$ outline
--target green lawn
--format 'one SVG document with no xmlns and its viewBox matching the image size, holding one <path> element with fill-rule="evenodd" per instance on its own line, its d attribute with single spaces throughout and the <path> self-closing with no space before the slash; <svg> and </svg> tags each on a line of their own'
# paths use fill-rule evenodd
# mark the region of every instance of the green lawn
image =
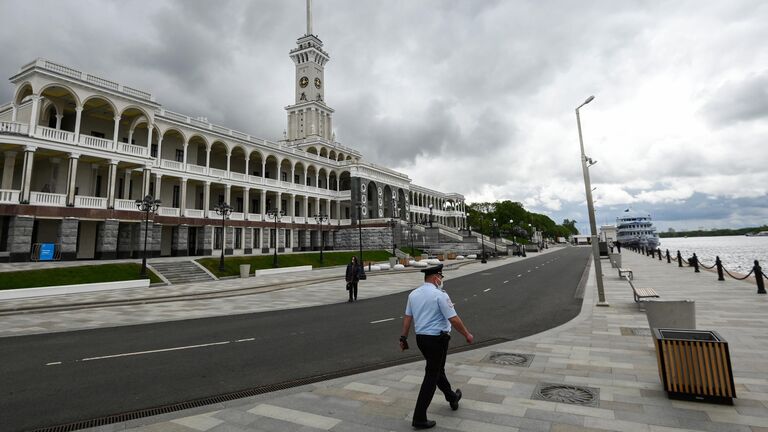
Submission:
<svg viewBox="0 0 768 432">
<path fill-rule="evenodd" d="M 219 271 L 220 258 L 202 258 L 197 261 L 217 277 L 239 275 L 239 265 L 244 264 L 251 264 L 251 274 L 256 270 L 273 268 L 273 255 L 261 255 L 257 256 L 225 256 L 225 271 Z M 278 261 L 279 267 L 289 267 L 310 265 L 316 268 L 320 266 L 320 252 L 278 254 Z M 359 252 L 323 252 L 324 261 L 322 267 L 345 265 L 350 262 L 352 256 L 358 256 Z M 363 260 L 368 261 L 387 261 L 392 252 L 377 250 L 375 251 L 363 251 Z"/>
<path fill-rule="evenodd" d="M 0 273 L 0 289 L 9 289 L 66 285 L 120 281 L 140 279 L 139 275 L 141 264 L 125 263 L 120 264 L 111 264 L 65 267 L 23 271 L 5 272 Z M 150 283 L 163 282 L 152 271 L 148 269 Z"/>
</svg>

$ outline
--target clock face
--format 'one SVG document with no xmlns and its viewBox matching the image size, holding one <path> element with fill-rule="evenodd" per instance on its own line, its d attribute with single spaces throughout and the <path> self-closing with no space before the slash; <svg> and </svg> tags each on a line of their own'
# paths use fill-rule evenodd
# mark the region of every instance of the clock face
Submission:
<svg viewBox="0 0 768 432">
<path fill-rule="evenodd" d="M 304 77 L 301 77 L 299 82 L 300 86 L 301 87 L 303 88 L 307 86 L 309 82 L 309 80 L 306 76 L 302 76 Z"/>
<path fill-rule="evenodd" d="M 322 82 L 321 82 L 320 78 L 315 78 L 314 83 L 315 87 L 319 89 L 321 88 L 321 86 Z"/>
</svg>

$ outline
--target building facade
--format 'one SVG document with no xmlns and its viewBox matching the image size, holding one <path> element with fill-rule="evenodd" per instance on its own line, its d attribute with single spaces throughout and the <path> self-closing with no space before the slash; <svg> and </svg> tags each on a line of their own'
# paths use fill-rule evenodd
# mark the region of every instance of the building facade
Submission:
<svg viewBox="0 0 768 432">
<path fill-rule="evenodd" d="M 311 8 L 307 4 L 307 32 L 289 53 L 296 67 L 295 102 L 287 108 L 287 127 L 283 141 L 271 141 L 208 122 L 206 118 L 189 116 L 167 110 L 149 93 L 42 58 L 25 65 L 9 80 L 14 87 L 13 100 L 0 107 L 0 150 L 2 154 L 0 194 L 0 259 L 14 261 L 36 259 L 40 245 L 54 243 L 57 259 L 109 259 L 139 257 L 146 234 L 150 256 L 216 255 L 224 248 L 226 254 L 252 254 L 315 249 L 321 245 L 346 247 L 335 240 L 360 221 L 366 228 L 387 227 L 394 222 L 431 220 L 451 229 L 466 225 L 464 197 L 456 193 L 444 193 L 413 184 L 407 175 L 366 161 L 359 151 L 337 143 L 333 131 L 333 110 L 325 103 L 325 66 L 329 59 L 321 40 L 311 32 Z M 160 207 L 147 224 L 135 201 L 149 195 L 162 201 Z M 221 202 L 233 207 L 222 229 L 222 218 L 214 209 Z M 317 215 L 327 216 L 327 221 L 319 225 Z M 269 215 L 282 212 L 277 221 Z"/>
</svg>

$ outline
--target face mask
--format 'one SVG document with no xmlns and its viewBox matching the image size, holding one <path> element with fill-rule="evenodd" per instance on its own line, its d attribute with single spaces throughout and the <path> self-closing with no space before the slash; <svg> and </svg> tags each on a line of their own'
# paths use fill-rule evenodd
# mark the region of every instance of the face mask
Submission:
<svg viewBox="0 0 768 432">
<path fill-rule="evenodd" d="M 439 278 L 437 288 L 442 289 L 443 289 L 444 285 L 444 277 L 440 277 L 442 278 Z"/>
</svg>

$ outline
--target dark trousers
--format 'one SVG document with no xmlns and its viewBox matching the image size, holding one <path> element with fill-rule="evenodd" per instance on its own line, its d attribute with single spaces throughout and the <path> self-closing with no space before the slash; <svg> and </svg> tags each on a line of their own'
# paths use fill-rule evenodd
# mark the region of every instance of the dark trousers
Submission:
<svg viewBox="0 0 768 432">
<path fill-rule="evenodd" d="M 427 409 L 431 402 L 435 392 L 436 388 L 440 389 L 448 402 L 454 401 L 457 397 L 456 393 L 452 390 L 444 370 L 450 338 L 449 333 L 437 336 L 423 335 L 417 335 L 416 339 L 418 347 L 422 353 L 426 361 L 425 374 L 418 397 L 413 417 L 413 422 L 422 422 L 427 420 Z"/>
<path fill-rule="evenodd" d="M 348 290 L 349 294 L 349 300 L 356 300 L 357 298 L 358 286 L 358 282 L 351 282 L 351 289 Z"/>
</svg>

